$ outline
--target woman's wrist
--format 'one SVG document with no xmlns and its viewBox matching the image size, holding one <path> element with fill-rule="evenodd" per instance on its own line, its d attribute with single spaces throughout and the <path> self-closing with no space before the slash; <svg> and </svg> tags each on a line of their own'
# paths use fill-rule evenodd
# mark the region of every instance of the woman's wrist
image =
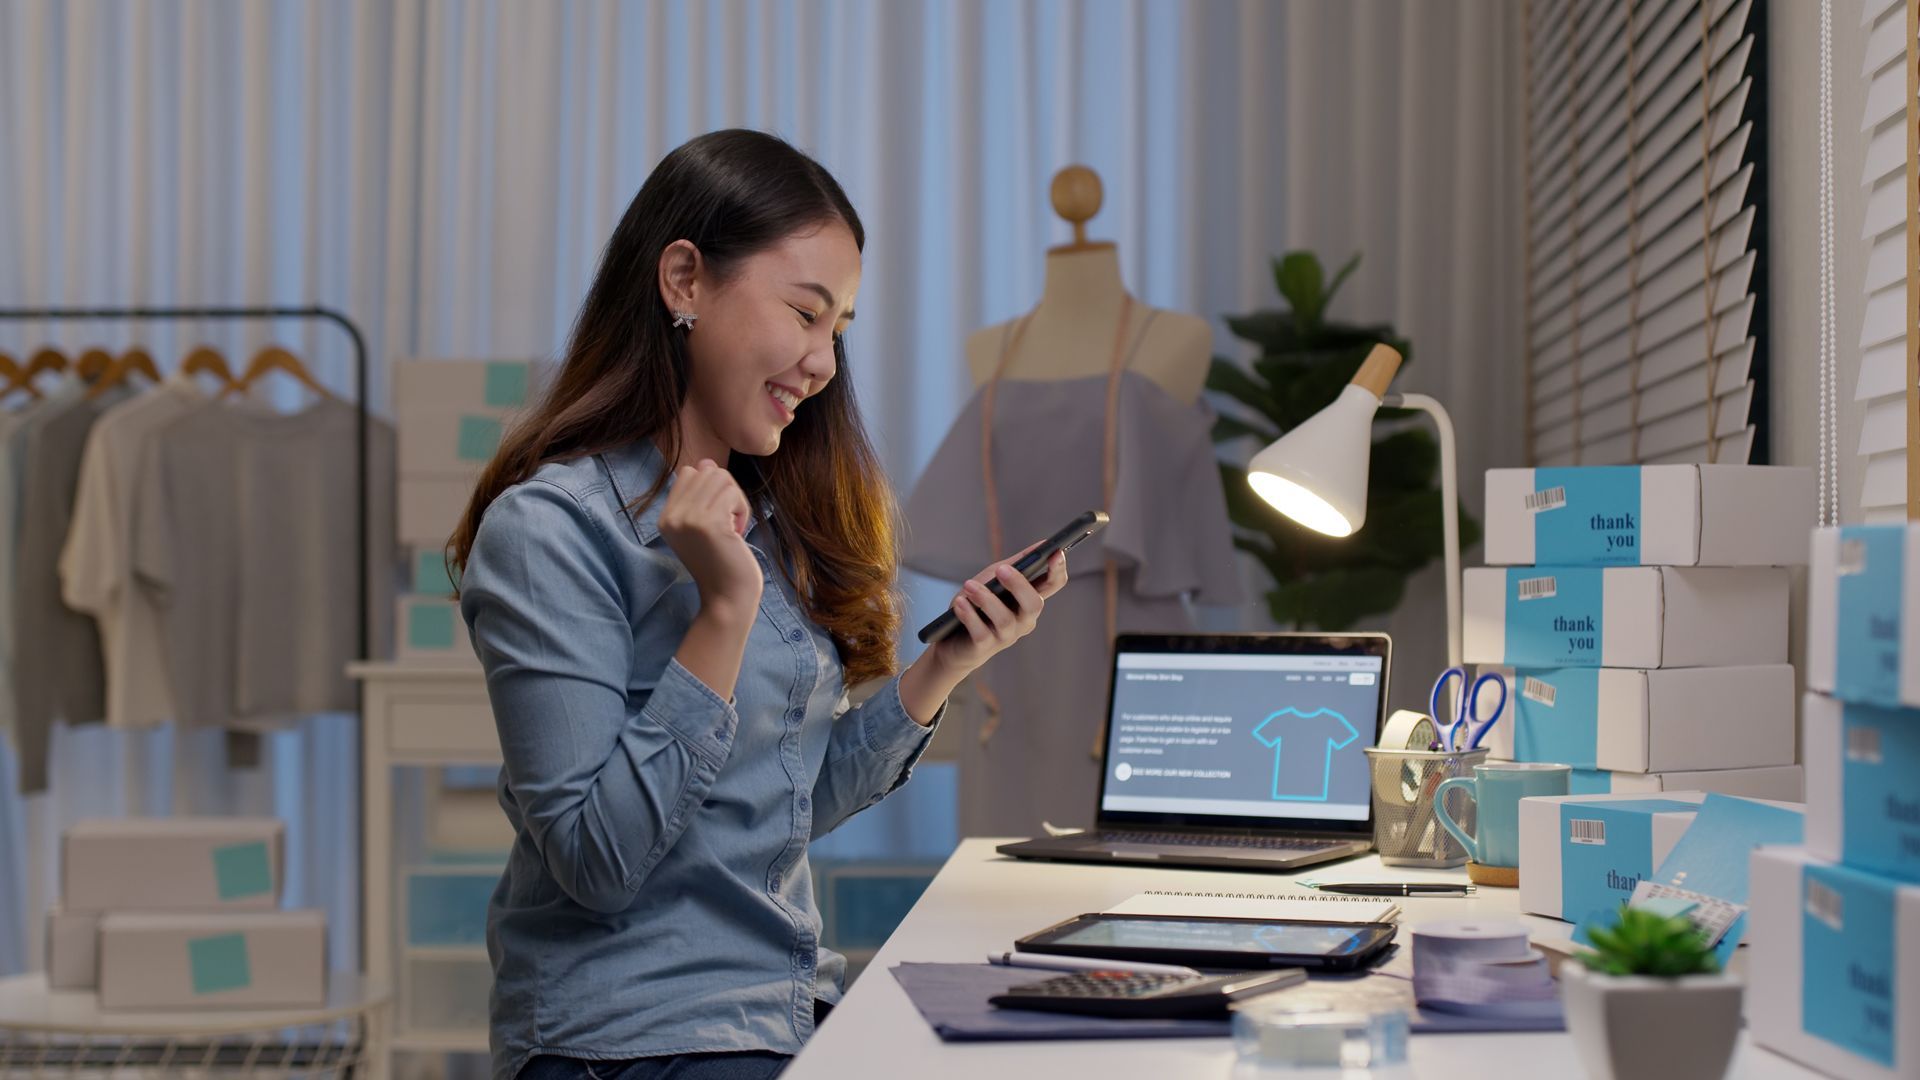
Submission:
<svg viewBox="0 0 1920 1080">
<path fill-rule="evenodd" d="M 937 649 L 927 649 L 901 674 L 899 690 L 903 706 L 911 720 L 922 726 L 930 726 L 953 691 L 969 672 L 965 670 L 956 671 L 940 659 Z"/>
</svg>

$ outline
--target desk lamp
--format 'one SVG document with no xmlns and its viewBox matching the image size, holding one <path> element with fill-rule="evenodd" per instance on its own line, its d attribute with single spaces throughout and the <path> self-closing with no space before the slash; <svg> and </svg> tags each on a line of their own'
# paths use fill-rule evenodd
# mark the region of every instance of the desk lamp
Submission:
<svg viewBox="0 0 1920 1080">
<path fill-rule="evenodd" d="M 1385 343 L 1375 345 L 1353 378 L 1332 403 L 1257 453 L 1248 466 L 1248 483 L 1264 501 L 1303 526 L 1332 537 L 1348 537 L 1364 524 L 1374 414 L 1382 405 L 1428 412 L 1438 429 L 1443 509 L 1443 540 L 1449 666 L 1462 664 L 1461 581 L 1455 433 L 1449 415 L 1436 399 L 1418 393 L 1388 394 L 1387 388 L 1404 358 Z"/>
</svg>

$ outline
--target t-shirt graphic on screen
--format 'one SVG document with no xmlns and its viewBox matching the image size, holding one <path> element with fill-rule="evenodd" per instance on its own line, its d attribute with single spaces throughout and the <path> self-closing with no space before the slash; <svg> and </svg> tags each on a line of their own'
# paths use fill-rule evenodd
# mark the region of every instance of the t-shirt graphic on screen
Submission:
<svg viewBox="0 0 1920 1080">
<path fill-rule="evenodd" d="M 1369 771 L 1364 752 L 1377 731 L 1384 666 L 1381 656 L 1345 654 L 1123 652 L 1117 659 L 1101 804 L 1102 811 L 1229 816 L 1247 818 L 1365 821 L 1369 808 Z"/>
<path fill-rule="evenodd" d="M 1272 799 L 1280 800 L 1326 801 L 1329 795 L 1334 752 L 1347 746 L 1359 737 L 1359 732 L 1338 712 L 1326 707 L 1307 712 L 1290 707 L 1274 712 L 1252 731 L 1253 737 L 1273 750 Z"/>
</svg>

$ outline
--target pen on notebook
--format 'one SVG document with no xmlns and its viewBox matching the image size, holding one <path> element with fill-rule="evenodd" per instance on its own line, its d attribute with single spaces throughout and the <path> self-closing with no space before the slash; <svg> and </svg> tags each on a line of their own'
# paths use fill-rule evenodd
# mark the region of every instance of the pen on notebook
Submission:
<svg viewBox="0 0 1920 1080">
<path fill-rule="evenodd" d="M 1195 975 L 1200 973 L 1191 967 L 1143 962 L 1101 959 L 1060 955 L 1051 955 L 1007 951 L 989 953 L 987 959 L 990 964 L 997 965 L 1061 971 L 1118 971 L 1144 973 Z"/>
<path fill-rule="evenodd" d="M 1300 884 L 1321 892 L 1363 896 L 1424 896 L 1459 897 L 1473 895 L 1476 889 L 1469 883 L 1416 883 L 1394 882 L 1372 883 L 1320 883 L 1301 881 Z"/>
</svg>

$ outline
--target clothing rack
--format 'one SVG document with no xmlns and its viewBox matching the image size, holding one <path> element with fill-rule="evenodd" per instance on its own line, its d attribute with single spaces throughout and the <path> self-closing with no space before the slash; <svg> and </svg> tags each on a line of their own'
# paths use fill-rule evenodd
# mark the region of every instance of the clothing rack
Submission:
<svg viewBox="0 0 1920 1080">
<path fill-rule="evenodd" d="M 354 353 L 356 424 L 356 477 L 355 524 L 358 591 L 357 660 L 370 660 L 369 543 L 369 470 L 368 357 L 364 335 L 352 320 L 337 310 L 319 306 L 297 307 L 265 306 L 207 306 L 199 307 L 108 307 L 0 308 L 0 321 L 172 321 L 237 322 L 288 319 L 330 322 L 340 327 L 350 337 Z M 364 683 L 356 678 L 354 686 L 356 716 L 364 713 Z M 366 925 L 365 897 L 363 892 L 358 920 L 361 927 Z M 360 871 L 364 880 L 365 845 L 363 836 Z M 364 956 L 366 946 L 363 936 L 360 952 Z M 358 786 L 366 781 L 360 776 Z"/>
<path fill-rule="evenodd" d="M 368 540 L 369 465 L 368 458 L 369 418 L 367 406 L 368 362 L 364 335 L 353 321 L 338 311 L 320 306 L 298 307 L 213 307 L 53 308 L 0 308 L 0 321 L 129 321 L 152 320 L 185 321 L 262 321 L 289 319 L 332 322 L 349 334 L 354 352 L 356 423 L 356 558 L 358 586 L 357 660 L 370 660 L 369 626 L 370 622 Z M 363 694 L 356 679 L 356 712 L 363 703 Z"/>
</svg>

